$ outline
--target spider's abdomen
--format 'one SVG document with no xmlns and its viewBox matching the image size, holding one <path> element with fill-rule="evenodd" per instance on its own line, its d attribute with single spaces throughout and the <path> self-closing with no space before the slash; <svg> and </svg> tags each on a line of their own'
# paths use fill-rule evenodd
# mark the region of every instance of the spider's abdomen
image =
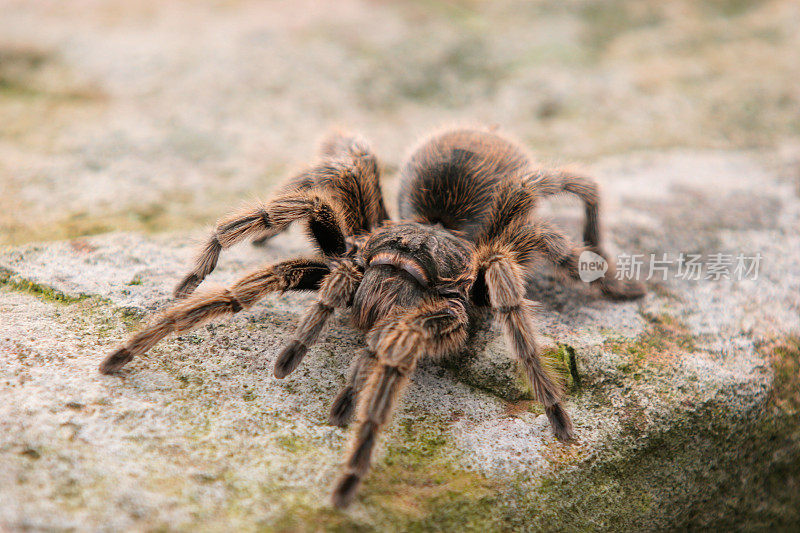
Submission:
<svg viewBox="0 0 800 533">
<path fill-rule="evenodd" d="M 510 180 L 518 180 L 530 167 L 529 159 L 521 148 L 497 134 L 487 131 L 465 129 L 446 132 L 428 140 L 414 152 L 402 169 L 399 199 L 399 209 L 401 218 L 428 224 L 440 224 L 445 228 L 463 232 L 470 240 L 483 224 L 500 185 Z"/>
</svg>

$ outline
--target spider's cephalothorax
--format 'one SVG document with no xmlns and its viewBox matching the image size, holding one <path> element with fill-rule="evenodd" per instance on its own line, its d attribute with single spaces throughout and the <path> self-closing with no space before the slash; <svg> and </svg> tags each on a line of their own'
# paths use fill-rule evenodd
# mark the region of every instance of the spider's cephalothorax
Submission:
<svg viewBox="0 0 800 533">
<path fill-rule="evenodd" d="M 523 150 L 499 135 L 485 130 L 466 129 L 446 132 L 425 141 L 402 168 L 399 223 L 389 221 L 380 190 L 378 161 L 364 142 L 338 133 L 323 144 L 319 162 L 288 181 L 270 202 L 253 205 L 221 221 L 202 250 L 193 269 L 176 288 L 175 296 L 184 300 L 167 309 L 100 364 L 102 373 L 112 373 L 171 333 L 186 331 L 213 317 L 246 309 L 270 292 L 293 290 L 317 291 L 318 298 L 274 361 L 273 372 L 282 379 L 299 365 L 335 308 L 350 308 L 354 326 L 366 332 L 366 346 L 353 358 L 347 384 L 333 401 L 329 421 L 344 427 L 356 413 L 357 428 L 342 474 L 333 492 L 333 504 L 340 508 L 350 503 L 369 466 L 378 431 L 387 423 L 398 396 L 422 357 L 439 358 L 461 352 L 481 309 L 491 310 L 503 327 L 512 356 L 519 361 L 559 440 L 570 440 L 573 435 L 571 420 L 562 406 L 560 382 L 548 372 L 539 355 L 533 323 L 533 303 L 525 298 L 526 283 L 537 255 L 548 259 L 570 278 L 578 280 L 578 258 L 585 249 L 607 257 L 601 246 L 598 221 L 599 197 L 595 181 L 566 171 L 535 168 Z M 191 294 L 216 265 L 221 250 L 243 240 L 264 241 L 297 220 L 303 220 L 321 255 L 286 261 L 254 271 L 226 289 Z M 575 244 L 533 212 L 539 199 L 559 193 L 573 193 L 584 202 L 586 218 L 582 245 Z M 611 261 L 607 273 L 592 284 L 608 297 L 623 299 L 640 297 L 645 289 L 637 282 L 618 282 Z"/>
</svg>

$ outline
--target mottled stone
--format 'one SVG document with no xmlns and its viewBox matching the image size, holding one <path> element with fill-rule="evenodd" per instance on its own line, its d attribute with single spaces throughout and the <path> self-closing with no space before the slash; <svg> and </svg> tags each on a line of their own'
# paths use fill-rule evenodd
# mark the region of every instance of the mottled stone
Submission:
<svg viewBox="0 0 800 533">
<path fill-rule="evenodd" d="M 606 529 L 686 526 L 690 520 L 719 527 L 733 519 L 707 497 L 717 491 L 741 522 L 791 524 L 798 519 L 791 495 L 768 493 L 777 472 L 791 483 L 796 482 L 797 426 L 788 385 L 775 390 L 775 353 L 788 362 L 797 358 L 798 306 L 798 202 L 777 182 L 763 187 L 768 172 L 754 162 L 751 182 L 739 175 L 741 190 L 759 189 L 756 212 L 767 202 L 778 210 L 759 226 L 712 229 L 725 251 L 762 252 L 762 269 L 756 281 L 682 281 L 650 282 L 650 294 L 640 302 L 615 303 L 600 299 L 581 286 L 562 286 L 545 265 L 530 287 L 529 297 L 539 302 L 540 343 L 564 374 L 574 356 L 567 401 L 579 439 L 570 445 L 554 441 L 540 406 L 529 399 L 496 325 L 483 323 L 465 354 L 443 364 L 424 363 L 418 370 L 378 451 L 375 468 L 356 504 L 344 514 L 329 510 L 327 498 L 348 434 L 326 424 L 327 410 L 363 337 L 349 326 L 346 312 L 339 312 L 297 372 L 282 381 L 270 376 L 271 360 L 314 297 L 309 294 L 270 295 L 251 310 L 166 341 L 126 367 L 121 376 L 100 376 L 96 365 L 152 311 L 170 303 L 172 287 L 189 266 L 201 232 L 150 237 L 129 233 L 9 248 L 0 254 L 2 330 L 0 334 L 0 464 L 0 523 L 15 528 L 241 528 L 361 527 L 388 529 L 395 525 L 472 524 L 543 527 L 554 512 L 566 525 Z M 628 168 L 620 158 L 598 164 L 609 185 L 606 196 L 629 198 L 624 208 L 608 211 L 604 220 L 614 249 L 640 253 L 660 253 L 659 241 L 668 242 L 674 213 L 684 201 L 684 188 L 663 187 L 653 204 L 642 203 L 653 191 L 619 184 L 669 176 L 671 168 L 709 165 L 716 173 L 745 168 L 741 153 L 726 167 L 726 155 L 679 152 L 632 159 Z M 257 265 L 312 252 L 296 230 L 259 249 L 245 244 L 226 252 L 207 284 L 227 283 Z M 574 211 L 556 206 L 552 211 L 558 222 L 576 228 Z M 715 210 L 692 212 L 698 228 L 711 228 Z M 696 196 L 715 194 L 717 183 L 695 183 Z M 632 226 L 627 222 L 645 210 L 651 221 Z M 746 491 L 734 484 L 737 475 L 751 479 Z M 482 510 L 477 517 L 457 509 Z"/>
</svg>

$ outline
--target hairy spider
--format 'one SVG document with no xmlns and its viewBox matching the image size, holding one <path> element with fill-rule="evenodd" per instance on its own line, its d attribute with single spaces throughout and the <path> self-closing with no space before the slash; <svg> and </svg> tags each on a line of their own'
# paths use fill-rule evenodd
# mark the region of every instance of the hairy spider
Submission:
<svg viewBox="0 0 800 533">
<path fill-rule="evenodd" d="M 170 334 L 186 331 L 211 318 L 244 310 L 272 291 L 317 291 L 318 297 L 274 362 L 274 376 L 282 379 L 293 371 L 316 341 L 335 308 L 350 308 L 354 326 L 366 332 L 366 347 L 354 356 L 346 385 L 333 401 L 329 422 L 344 427 L 356 411 L 357 426 L 344 468 L 333 492 L 333 504 L 339 508 L 349 505 L 368 469 L 378 431 L 387 424 L 394 404 L 422 356 L 438 359 L 461 352 L 482 309 L 490 309 L 502 325 L 511 353 L 521 364 L 558 440 L 573 438 L 572 423 L 562 404 L 562 387 L 543 362 L 535 340 L 534 307 L 524 294 L 535 256 L 545 256 L 571 279 L 578 279 L 578 257 L 586 249 L 607 258 L 601 246 L 598 219 L 599 194 L 594 180 L 565 171 L 536 168 L 522 149 L 494 132 L 465 128 L 439 134 L 421 144 L 402 168 L 399 204 L 401 222 L 390 222 L 382 197 L 377 159 L 361 139 L 336 133 L 323 144 L 319 162 L 289 180 L 270 202 L 255 204 L 222 220 L 200 253 L 192 271 L 177 286 L 174 296 L 184 300 L 167 309 L 100 364 L 100 372 L 111 374 Z M 291 222 L 303 219 L 320 256 L 293 259 L 255 270 L 226 289 L 191 294 L 216 265 L 220 251 L 246 239 L 262 241 L 286 229 Z M 533 213 L 539 199 L 564 192 L 579 196 L 585 207 L 584 245 L 577 245 Z M 607 273 L 591 284 L 610 298 L 629 299 L 645 294 L 641 283 L 617 281 L 611 260 Z"/>
</svg>

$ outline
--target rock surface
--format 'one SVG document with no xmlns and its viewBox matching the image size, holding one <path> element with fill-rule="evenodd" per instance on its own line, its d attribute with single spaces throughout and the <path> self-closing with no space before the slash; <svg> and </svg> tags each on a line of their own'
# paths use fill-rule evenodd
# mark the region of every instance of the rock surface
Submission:
<svg viewBox="0 0 800 533">
<path fill-rule="evenodd" d="M 370 530 L 389 531 L 800 529 L 800 383 L 800 128 L 800 7 L 796 0 L 631 2 L 626 0 L 388 2 L 299 0 L 294 2 L 109 0 L 42 2 L 0 1 L 0 404 L 0 530 Z M 356 504 L 345 513 L 332 512 L 326 500 L 348 433 L 325 425 L 327 409 L 361 340 L 339 314 L 301 368 L 285 381 L 271 378 L 268 365 L 312 298 L 308 295 L 270 296 L 249 312 L 164 342 L 116 378 L 97 374 L 100 360 L 170 299 L 170 290 L 190 262 L 201 228 L 244 199 L 267 194 L 282 177 L 314 156 L 315 140 L 337 125 L 370 138 L 383 165 L 390 212 L 397 169 L 414 140 L 433 129 L 464 122 L 500 125 L 546 161 L 579 161 L 604 184 L 604 227 L 613 253 L 701 254 L 704 277 L 714 254 L 762 254 L 758 279 L 683 281 L 673 263 L 664 282 L 656 272 L 645 300 L 619 305 L 556 282 L 545 264 L 529 291 L 540 304 L 540 338 L 570 383 L 568 402 L 580 439 L 570 446 L 553 441 L 537 403 L 530 401 L 495 329 L 487 323 L 461 359 L 420 368 L 381 444 L 376 463 Z M 259 264 L 308 251 L 297 232 L 257 250 L 245 244 L 225 255 L 209 283 L 226 283 Z M 578 236 L 579 211 L 574 202 L 555 201 L 544 207 L 557 222 Z"/>
<path fill-rule="evenodd" d="M 615 303 L 593 297 L 584 287 L 562 286 L 544 265 L 528 295 L 541 303 L 541 340 L 566 369 L 574 358 L 567 404 L 577 428 L 578 442 L 567 445 L 554 441 L 539 405 L 527 399 L 495 327 L 485 326 L 466 355 L 443 365 L 423 364 L 381 443 L 374 470 L 354 506 L 343 514 L 329 509 L 327 499 L 348 433 L 325 424 L 330 401 L 342 384 L 350 357 L 363 339 L 348 326 L 346 313 L 338 314 L 298 371 L 283 381 L 272 378 L 267 367 L 313 296 L 271 295 L 251 311 L 166 341 L 114 377 L 99 375 L 96 367 L 105 354 L 141 323 L 142 316 L 169 303 L 171 288 L 190 263 L 200 233 L 153 236 L 125 233 L 9 248 L 0 255 L 2 330 L 0 337 L 0 502 L 0 523 L 11 529 L 260 529 L 366 529 L 474 527 L 645 529 L 699 525 L 719 527 L 745 523 L 750 527 L 798 524 L 798 406 L 797 383 L 800 277 L 800 205 L 793 189 L 766 163 L 749 154 L 683 151 L 600 160 L 595 169 L 605 184 L 606 228 L 614 249 L 640 253 L 702 252 L 707 273 L 709 253 L 762 253 L 757 280 L 681 281 L 673 264 L 665 281 L 649 281 L 650 294 L 641 302 Z M 309 251 L 298 231 L 288 233 L 259 248 L 243 245 L 225 254 L 209 283 L 227 283 L 256 265 Z M 579 222 L 574 205 L 556 204 L 549 212 L 562 226 L 576 228 Z"/>
</svg>

